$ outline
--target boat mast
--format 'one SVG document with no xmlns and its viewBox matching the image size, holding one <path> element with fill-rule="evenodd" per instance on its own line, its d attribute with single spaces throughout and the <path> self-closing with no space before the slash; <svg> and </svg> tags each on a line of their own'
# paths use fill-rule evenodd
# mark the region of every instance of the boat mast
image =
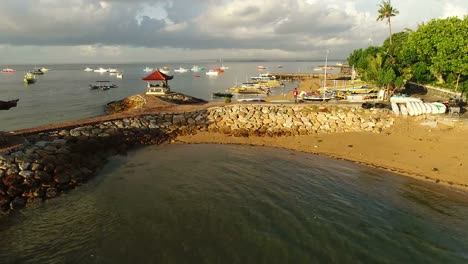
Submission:
<svg viewBox="0 0 468 264">
<path fill-rule="evenodd" d="M 323 93 L 324 93 L 322 97 L 324 97 L 326 89 L 327 73 L 327 63 L 328 55 L 330 52 L 331 51 L 327 49 L 326 52 L 325 65 L 324 76 L 323 89 Z"/>
</svg>

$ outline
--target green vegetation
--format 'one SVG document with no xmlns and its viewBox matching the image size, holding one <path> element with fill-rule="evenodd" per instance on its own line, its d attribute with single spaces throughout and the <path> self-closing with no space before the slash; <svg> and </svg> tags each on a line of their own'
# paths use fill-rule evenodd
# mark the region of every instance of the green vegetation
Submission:
<svg viewBox="0 0 468 264">
<path fill-rule="evenodd" d="M 355 66 L 356 70 L 363 80 L 371 82 L 382 87 L 402 87 L 406 81 L 411 81 L 426 84 L 431 84 L 459 91 L 465 89 L 468 93 L 468 15 L 462 19 L 455 17 L 443 19 L 434 19 L 426 23 L 421 24 L 415 31 L 408 30 L 394 34 L 385 41 L 381 47 L 372 46 L 365 49 L 358 49 L 353 51 L 348 58 L 348 63 Z"/>
</svg>

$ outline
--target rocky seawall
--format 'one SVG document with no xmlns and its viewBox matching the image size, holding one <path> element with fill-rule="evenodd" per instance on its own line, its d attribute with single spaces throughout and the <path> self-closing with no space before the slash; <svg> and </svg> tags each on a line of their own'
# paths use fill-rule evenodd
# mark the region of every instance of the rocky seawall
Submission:
<svg viewBox="0 0 468 264">
<path fill-rule="evenodd" d="M 51 198 L 82 184 L 95 175 L 110 156 L 125 152 L 132 147 L 170 142 L 178 135 L 194 134 L 200 131 L 220 133 L 236 136 L 284 136 L 357 131 L 381 132 L 392 125 L 394 120 L 390 111 L 383 109 L 367 110 L 355 105 L 337 105 L 322 107 L 303 105 L 281 105 L 239 104 L 181 113 L 164 113 L 138 116 L 89 124 L 24 134 L 25 143 L 15 148 L 0 153 L 0 208 L 3 213 Z"/>
</svg>

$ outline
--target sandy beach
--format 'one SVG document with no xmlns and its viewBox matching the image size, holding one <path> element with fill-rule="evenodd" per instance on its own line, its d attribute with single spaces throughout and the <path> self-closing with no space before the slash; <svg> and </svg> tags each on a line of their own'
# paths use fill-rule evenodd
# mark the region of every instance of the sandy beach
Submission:
<svg viewBox="0 0 468 264">
<path fill-rule="evenodd" d="M 411 118 L 400 118 L 391 129 L 379 134 L 375 133 L 359 132 L 283 137 L 235 137 L 221 134 L 204 132 L 188 136 L 181 136 L 176 139 L 184 143 L 202 143 L 243 144 L 276 147 L 323 155 L 356 162 L 383 169 L 392 171 L 403 175 L 464 189 L 468 189 L 467 157 L 468 149 L 468 143 L 463 139 L 468 131 L 468 126 L 461 124 L 455 126 L 440 124 L 435 128 L 423 125 Z"/>
</svg>

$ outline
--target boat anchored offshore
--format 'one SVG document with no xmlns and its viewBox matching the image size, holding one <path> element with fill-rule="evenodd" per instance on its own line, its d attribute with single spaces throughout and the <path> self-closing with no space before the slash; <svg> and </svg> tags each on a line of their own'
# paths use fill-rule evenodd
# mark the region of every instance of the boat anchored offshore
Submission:
<svg viewBox="0 0 468 264">
<path fill-rule="evenodd" d="M 15 70 L 10 68 L 9 68 L 2 69 L 2 72 L 5 73 L 13 73 L 17 71 Z"/>
<path fill-rule="evenodd" d="M 146 67 L 146 68 L 142 70 L 145 72 L 151 72 L 154 70 L 152 68 Z"/>
<path fill-rule="evenodd" d="M 89 85 L 92 90 L 100 89 L 103 90 L 109 90 L 111 88 L 117 88 L 118 86 L 114 84 L 109 81 L 97 81 L 93 84 L 91 84 Z"/>
<path fill-rule="evenodd" d="M 23 81 L 24 81 L 25 84 L 32 84 L 36 82 L 36 79 L 34 75 L 30 73 L 27 73 L 24 77 Z"/>
<path fill-rule="evenodd" d="M 84 71 L 89 72 L 93 71 L 94 70 L 88 67 L 87 66 L 84 70 Z"/>
<path fill-rule="evenodd" d="M 206 71 L 206 75 L 212 76 L 216 76 L 220 73 L 218 71 L 210 69 L 207 73 Z"/>
<path fill-rule="evenodd" d="M 188 69 L 182 67 L 178 67 L 180 68 L 174 70 L 174 72 L 183 73 L 188 72 Z"/>
<path fill-rule="evenodd" d="M 199 66 L 200 65 L 194 65 L 191 69 L 192 72 L 199 72 L 204 70 L 204 68 Z"/>
</svg>

